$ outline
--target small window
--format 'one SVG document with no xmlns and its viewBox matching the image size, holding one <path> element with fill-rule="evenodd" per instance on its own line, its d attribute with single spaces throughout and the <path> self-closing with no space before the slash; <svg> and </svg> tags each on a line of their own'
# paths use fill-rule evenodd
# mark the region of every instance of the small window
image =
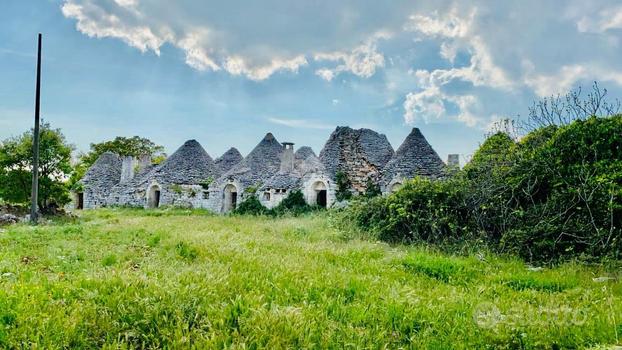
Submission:
<svg viewBox="0 0 622 350">
<path fill-rule="evenodd" d="M 263 196 L 263 200 L 266 201 L 270 201 L 270 196 L 271 198 L 270 192 L 264 192 Z"/>
<path fill-rule="evenodd" d="M 203 199 L 209 199 L 209 192 L 207 191 L 203 191 Z"/>
</svg>

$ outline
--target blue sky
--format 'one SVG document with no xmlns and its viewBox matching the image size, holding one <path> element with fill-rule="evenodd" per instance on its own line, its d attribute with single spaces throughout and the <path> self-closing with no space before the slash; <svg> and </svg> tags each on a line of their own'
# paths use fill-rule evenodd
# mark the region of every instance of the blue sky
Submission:
<svg viewBox="0 0 622 350">
<path fill-rule="evenodd" d="M 335 125 L 371 128 L 386 135 L 396 149 L 413 127 L 419 127 L 444 160 L 448 153 L 460 153 L 465 159 L 475 150 L 493 121 L 527 114 L 527 107 L 536 99 L 597 81 L 615 97 L 622 97 L 622 3 L 618 1 L 426 1 L 319 0 L 315 1 L 268 0 L 264 1 L 160 0 L 4 0 L 0 14 L 0 139 L 19 134 L 31 126 L 33 113 L 36 33 L 44 33 L 44 57 L 42 103 L 42 118 L 61 129 L 78 150 L 87 150 L 89 144 L 121 136 L 141 135 L 165 146 L 169 154 L 188 139 L 197 139 L 214 158 L 235 145 L 245 155 L 270 130 L 280 140 L 311 146 L 318 153 Z"/>
</svg>

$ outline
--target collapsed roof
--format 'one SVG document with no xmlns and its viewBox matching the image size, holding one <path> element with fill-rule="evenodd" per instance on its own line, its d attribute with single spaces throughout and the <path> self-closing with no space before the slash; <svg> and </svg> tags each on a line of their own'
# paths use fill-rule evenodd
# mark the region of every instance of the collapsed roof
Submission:
<svg viewBox="0 0 622 350">
<path fill-rule="evenodd" d="M 381 134 L 369 129 L 353 129 L 349 127 L 337 127 L 335 131 L 331 134 L 329 139 L 320 153 L 320 159 L 328 172 L 333 176 L 344 166 L 349 166 L 345 163 L 358 164 L 361 160 L 367 162 L 377 169 L 381 169 L 390 160 L 394 153 L 393 149 L 385 135 Z"/>
</svg>

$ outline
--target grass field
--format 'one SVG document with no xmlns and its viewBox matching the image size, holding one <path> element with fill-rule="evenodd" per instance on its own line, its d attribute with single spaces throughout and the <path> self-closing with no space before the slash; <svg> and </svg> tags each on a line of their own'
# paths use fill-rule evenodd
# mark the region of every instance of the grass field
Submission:
<svg viewBox="0 0 622 350">
<path fill-rule="evenodd" d="M 351 239 L 332 227 L 326 213 L 308 217 L 279 219 L 211 216 L 205 213 L 176 210 L 149 211 L 119 210 L 84 211 L 79 220 L 36 227 L 21 225 L 0 230 L 0 347 L 7 348 L 272 348 L 427 348 L 431 349 L 494 348 L 523 349 L 607 348 L 622 342 L 622 283 L 615 267 L 570 263 L 554 268 L 530 269 L 521 261 L 485 253 L 468 256 L 451 256 L 421 247 L 390 246 L 383 243 Z"/>
</svg>

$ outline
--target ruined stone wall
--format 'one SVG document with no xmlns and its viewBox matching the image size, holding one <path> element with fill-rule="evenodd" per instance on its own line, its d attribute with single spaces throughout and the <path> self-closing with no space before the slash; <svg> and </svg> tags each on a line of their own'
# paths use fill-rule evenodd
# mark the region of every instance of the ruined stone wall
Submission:
<svg viewBox="0 0 622 350">
<path fill-rule="evenodd" d="M 352 184 L 352 189 L 360 193 L 365 191 L 368 177 L 377 182 L 381 171 L 385 164 L 390 160 L 394 153 L 393 149 L 385 136 L 368 129 L 361 129 L 355 130 L 348 127 L 338 127 L 331 135 L 325 146 L 320 154 L 320 159 L 325 168 L 328 173 L 334 180 L 337 172 L 344 172 Z"/>
<path fill-rule="evenodd" d="M 359 193 L 363 193 L 366 189 L 368 180 L 370 177 L 373 181 L 377 181 L 381 170 L 366 159 L 362 151 L 361 146 L 357 143 L 351 143 L 342 145 L 342 151 L 340 155 L 340 161 L 339 170 L 345 173 L 350 181 L 353 189 Z"/>
</svg>

